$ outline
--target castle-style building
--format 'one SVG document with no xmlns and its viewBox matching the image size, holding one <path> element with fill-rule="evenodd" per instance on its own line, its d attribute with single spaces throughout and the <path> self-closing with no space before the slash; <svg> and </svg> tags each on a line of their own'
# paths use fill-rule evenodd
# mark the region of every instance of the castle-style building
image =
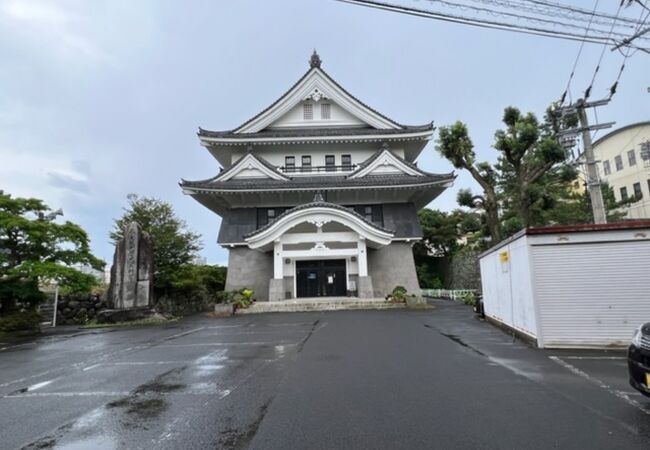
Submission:
<svg viewBox="0 0 650 450">
<path fill-rule="evenodd" d="M 435 130 L 432 123 L 416 126 L 402 125 L 373 109 L 352 95 L 322 69 L 320 57 L 314 52 L 307 72 L 275 102 L 237 128 L 227 131 L 199 130 L 198 138 L 223 168 L 219 174 L 207 180 L 180 182 L 183 191 L 223 218 L 217 242 L 230 251 L 226 289 L 252 288 L 258 301 L 327 296 L 338 297 L 381 298 L 399 284 L 414 294 L 419 290 L 411 245 L 422 238 L 416 211 L 426 205 L 453 183 L 454 173 L 435 174 L 419 169 L 415 162 Z"/>
</svg>

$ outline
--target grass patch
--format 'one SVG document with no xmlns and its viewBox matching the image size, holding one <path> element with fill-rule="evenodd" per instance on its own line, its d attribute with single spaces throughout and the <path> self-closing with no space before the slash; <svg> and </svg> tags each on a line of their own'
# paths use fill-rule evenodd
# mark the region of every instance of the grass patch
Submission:
<svg viewBox="0 0 650 450">
<path fill-rule="evenodd" d="M 417 303 L 415 304 L 407 305 L 407 309 L 424 310 L 436 309 L 435 308 L 435 306 L 424 303 Z"/>
<path fill-rule="evenodd" d="M 80 328 L 85 329 L 92 329 L 102 328 L 123 327 L 148 326 L 153 326 L 162 325 L 175 322 L 179 320 L 179 318 L 165 319 L 151 318 L 153 319 L 144 319 L 132 321 L 112 323 L 99 323 L 92 321 L 87 323 Z"/>
</svg>

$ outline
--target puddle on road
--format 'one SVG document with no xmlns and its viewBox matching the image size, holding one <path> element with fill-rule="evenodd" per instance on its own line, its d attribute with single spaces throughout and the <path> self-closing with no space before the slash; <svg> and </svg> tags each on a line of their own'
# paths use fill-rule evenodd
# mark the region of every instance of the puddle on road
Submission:
<svg viewBox="0 0 650 450">
<path fill-rule="evenodd" d="M 90 449 L 97 450 L 112 450 L 117 448 L 116 442 L 106 436 L 94 436 L 92 437 L 86 438 L 59 445 L 55 445 L 50 448 L 57 450 L 86 450 Z"/>
<path fill-rule="evenodd" d="M 106 405 L 108 409 L 117 408 L 123 408 L 126 413 L 134 416 L 138 419 L 143 420 L 152 419 L 159 416 L 167 407 L 166 401 L 158 398 L 140 398 L 136 396 L 132 396 L 111 402 Z"/>
</svg>

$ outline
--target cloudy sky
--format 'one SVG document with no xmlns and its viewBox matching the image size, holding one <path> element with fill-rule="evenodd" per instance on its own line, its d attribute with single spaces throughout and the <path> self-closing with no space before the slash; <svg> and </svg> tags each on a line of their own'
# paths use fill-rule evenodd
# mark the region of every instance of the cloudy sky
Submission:
<svg viewBox="0 0 650 450">
<path fill-rule="evenodd" d="M 131 192 L 168 200 L 190 227 L 204 235 L 204 254 L 210 263 L 226 263 L 228 254 L 215 243 L 220 219 L 180 192 L 178 179 L 204 179 L 218 172 L 218 164 L 197 141 L 197 126 L 217 130 L 235 127 L 276 99 L 307 70 L 309 56 L 315 47 L 323 58 L 323 67 L 352 93 L 394 119 L 406 124 L 466 122 L 481 158 L 494 161 L 495 153 L 491 146 L 504 106 L 512 105 L 541 114 L 547 105 L 562 94 L 578 50 L 578 43 L 473 28 L 362 8 L 329 0 L 150 1 L 26 0 L 0 0 L 0 188 L 14 195 L 44 198 L 53 208 L 63 208 L 66 218 L 88 229 L 96 255 L 108 260 L 113 256 L 108 233 Z M 615 120 L 620 125 L 650 119 L 650 56 L 639 52 L 629 60 L 615 100 L 597 113 L 601 121 Z M 587 86 L 602 48 L 591 44 L 584 49 L 572 86 L 575 97 Z M 620 68 L 621 55 L 607 51 L 591 98 L 603 96 Z M 422 168 L 435 172 L 450 172 L 451 166 L 437 155 L 431 143 L 418 160 Z M 473 185 L 467 174 L 460 174 L 455 186 L 430 205 L 445 210 L 454 209 L 456 189 Z M 587 7 L 593 2 L 572 0 Z"/>
</svg>

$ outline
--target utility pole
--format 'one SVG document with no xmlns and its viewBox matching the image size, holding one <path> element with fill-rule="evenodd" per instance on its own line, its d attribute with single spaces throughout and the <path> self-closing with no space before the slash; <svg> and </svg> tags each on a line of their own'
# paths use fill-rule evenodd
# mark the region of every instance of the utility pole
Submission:
<svg viewBox="0 0 650 450">
<path fill-rule="evenodd" d="M 586 169 L 587 183 L 587 187 L 590 197 L 595 224 L 607 223 L 607 218 L 602 194 L 600 178 L 598 172 L 597 162 L 595 160 L 592 144 L 587 114 L 585 110 L 585 100 L 579 99 L 576 106 L 582 132 Z"/>
<path fill-rule="evenodd" d="M 581 127 L 563 131 L 559 133 L 560 137 L 567 135 L 571 136 L 580 132 L 582 135 L 583 146 L 584 146 L 583 152 L 586 167 L 585 171 L 587 188 L 590 198 L 594 219 L 594 223 L 598 224 L 607 223 L 607 218 L 603 199 L 600 179 L 592 145 L 591 135 L 591 131 L 610 127 L 615 124 L 612 122 L 601 124 L 590 125 L 587 116 L 586 109 L 599 106 L 603 106 L 609 103 L 609 99 L 598 100 L 593 102 L 587 102 L 583 99 L 579 99 L 575 104 L 561 108 L 560 113 L 564 115 L 569 114 L 577 114 Z"/>
</svg>

